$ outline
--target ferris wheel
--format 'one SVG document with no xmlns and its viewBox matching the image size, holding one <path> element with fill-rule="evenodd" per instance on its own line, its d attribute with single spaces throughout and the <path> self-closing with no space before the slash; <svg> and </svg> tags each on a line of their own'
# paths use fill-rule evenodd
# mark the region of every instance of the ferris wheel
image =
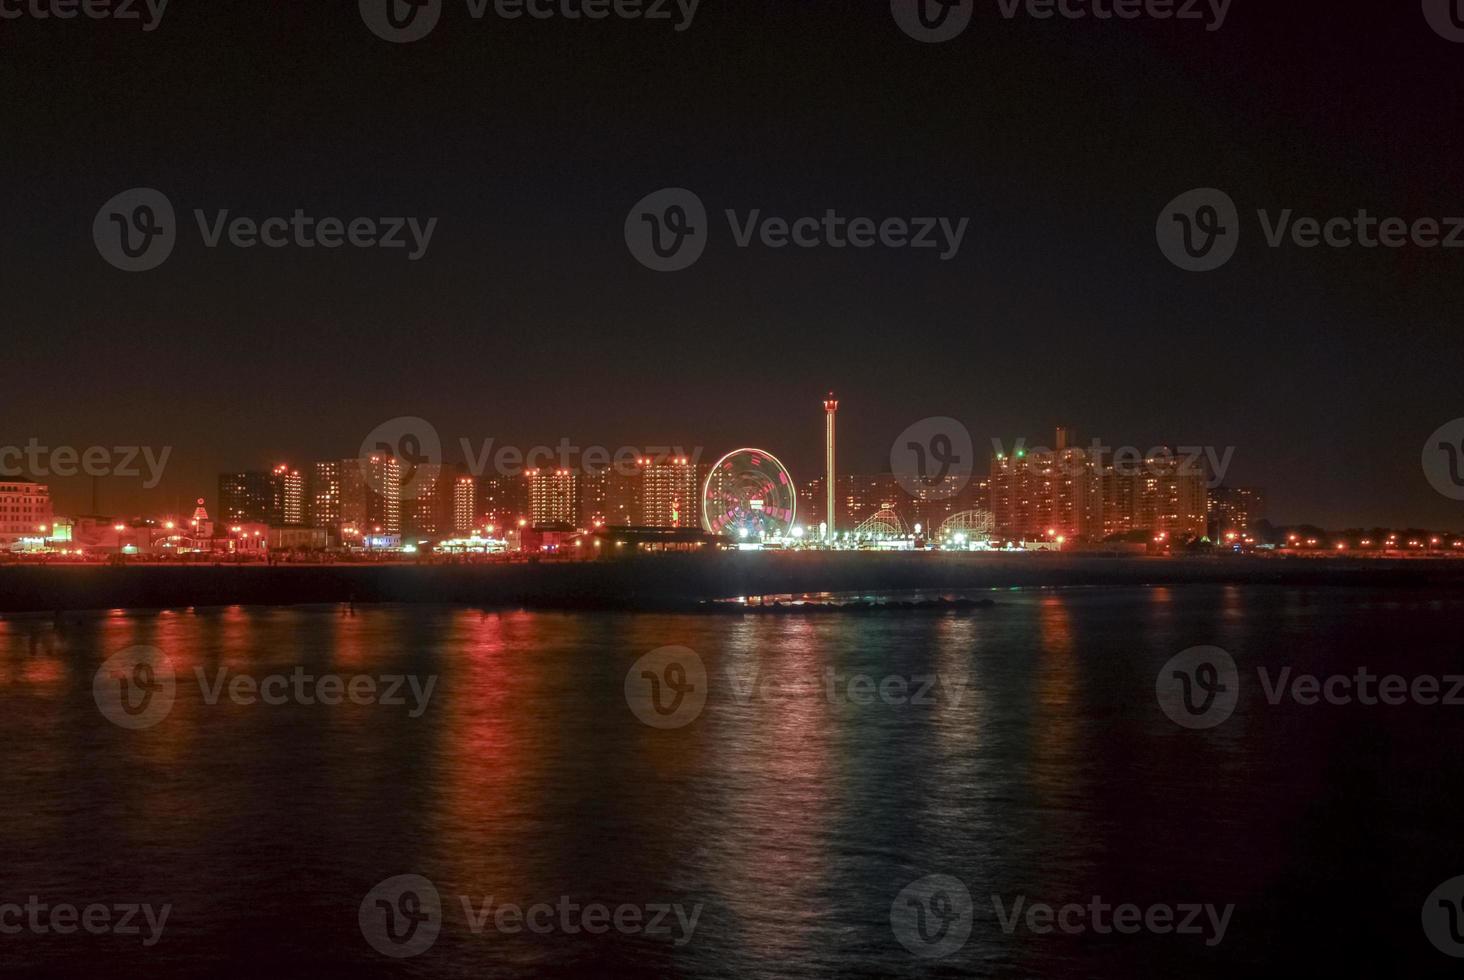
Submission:
<svg viewBox="0 0 1464 980">
<path fill-rule="evenodd" d="M 792 530 L 796 514 L 796 490 L 786 467 L 772 453 L 748 448 L 728 453 L 711 468 L 703 486 L 702 511 L 704 529 L 714 534 L 725 534 L 744 539 L 758 539 L 785 536 Z"/>
</svg>

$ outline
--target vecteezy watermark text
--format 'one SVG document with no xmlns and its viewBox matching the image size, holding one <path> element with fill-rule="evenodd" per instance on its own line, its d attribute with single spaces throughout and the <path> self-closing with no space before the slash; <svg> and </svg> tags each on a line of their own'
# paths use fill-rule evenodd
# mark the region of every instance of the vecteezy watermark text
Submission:
<svg viewBox="0 0 1464 980">
<path fill-rule="evenodd" d="M 150 33 L 159 26 L 170 0 L 0 0 L 0 20 L 18 20 L 24 18 L 39 20 L 70 20 L 80 16 L 95 20 L 140 21 L 144 33 Z"/>
<path fill-rule="evenodd" d="M 842 672 L 833 667 L 825 668 L 820 674 L 792 675 L 785 671 L 763 671 L 756 663 L 741 669 L 729 663 L 726 669 L 727 680 L 735 700 L 744 705 L 755 699 L 770 701 L 778 699 L 808 697 L 821 698 L 828 704 L 846 703 L 858 706 L 881 704 L 889 706 L 924 706 L 942 703 L 959 706 L 969 681 L 967 676 L 950 676 L 942 673 L 911 675 L 890 674 L 876 677 L 870 674 Z"/>
<path fill-rule="evenodd" d="M 506 935 L 529 933 L 537 935 L 602 935 L 610 932 L 667 939 L 676 947 L 686 946 L 692 939 L 704 906 L 699 902 L 692 904 L 656 902 L 642 903 L 581 901 L 564 894 L 552 901 L 500 902 L 493 896 L 459 895 L 458 899 L 468 931 L 477 937 L 490 930 Z M 357 919 L 364 938 L 376 951 L 393 958 L 408 958 L 426 952 L 435 943 L 445 923 L 447 908 L 434 884 L 422 875 L 397 875 L 378 884 L 363 898 Z"/>
<path fill-rule="evenodd" d="M 1211 488 L 1221 486 L 1233 460 L 1236 447 L 1191 446 L 1153 447 L 1145 451 L 1133 446 L 1110 447 L 1100 439 L 1093 439 L 1088 446 L 1056 451 L 1042 446 L 1027 447 L 1024 439 L 1017 439 L 1010 448 L 1000 439 L 994 438 L 992 442 L 993 454 L 999 459 L 1013 458 L 1026 459 L 1033 465 L 1050 466 L 1063 475 L 1076 476 L 1086 471 L 1091 463 L 1101 463 L 1120 476 L 1186 476 L 1203 478 Z"/>
<path fill-rule="evenodd" d="M 995 893 L 990 899 L 1003 933 L 1012 936 L 1020 927 L 1035 935 L 1057 934 L 1080 935 L 1087 933 L 1132 935 L 1144 932 L 1161 935 L 1201 936 L 1208 947 L 1218 946 L 1223 941 L 1235 908 L 1233 903 L 1218 907 L 1212 903 L 1159 903 L 1143 906 L 1131 903 L 1111 904 L 1096 895 L 1084 903 L 1070 902 L 1056 906 L 1042 902 L 1029 903 L 1026 895 L 1016 895 L 1008 902 Z"/>
<path fill-rule="evenodd" d="M 724 212 L 733 244 L 742 249 L 758 246 L 774 251 L 817 248 L 844 249 L 937 250 L 940 261 L 949 261 L 958 255 L 969 226 L 969 219 L 931 216 L 875 218 L 845 215 L 831 208 L 816 216 L 765 216 L 760 207 L 743 212 L 730 208 Z M 631 254 L 638 262 L 657 272 L 683 271 L 700 259 L 712 236 L 712 226 L 701 198 L 685 188 L 666 188 L 649 195 L 634 205 L 625 219 L 624 236 Z"/>
<path fill-rule="evenodd" d="M 394 674 L 372 675 L 312 674 L 299 665 L 288 673 L 273 673 L 262 676 L 234 672 L 225 666 L 211 671 L 199 665 L 193 671 L 203 703 L 213 707 L 223 700 L 238 706 L 333 705 L 350 704 L 408 708 L 408 716 L 416 720 L 425 713 L 433 694 L 438 677 Z M 93 697 L 102 715 L 120 727 L 136 730 L 154 727 L 169 715 L 177 698 L 178 676 L 171 659 L 155 647 L 135 646 L 113 655 L 98 668 L 93 678 Z"/>
<path fill-rule="evenodd" d="M 344 247 L 363 249 L 404 250 L 409 261 L 418 261 L 426 255 L 437 226 L 438 218 L 314 216 L 299 207 L 286 215 L 242 216 L 227 208 L 194 209 L 193 215 L 201 243 L 208 249 L 231 248 L 245 250 L 261 247 L 274 250 L 287 248 L 332 250 Z M 93 223 L 93 239 L 100 255 L 110 264 L 124 271 L 139 272 L 156 268 L 169 258 L 181 234 L 171 201 L 159 191 L 149 188 L 134 188 L 112 197 L 98 210 Z"/>
<path fill-rule="evenodd" d="M 582 447 L 564 437 L 553 447 L 543 445 L 524 448 L 507 445 L 495 447 L 495 439 L 489 438 L 474 446 L 464 437 L 460 443 L 470 474 L 480 476 L 490 471 L 501 476 L 516 476 L 528 471 L 551 469 L 574 470 L 597 474 L 608 469 L 621 476 L 634 476 L 647 464 L 660 464 L 672 460 L 684 460 L 693 465 L 700 461 L 704 451 L 703 447 L 692 447 L 689 451 L 679 446 L 623 446 L 613 449 L 603 446 Z"/>
<path fill-rule="evenodd" d="M 465 0 L 467 14 L 473 21 L 482 21 L 490 12 L 497 18 L 508 21 L 531 20 L 599 21 L 611 18 L 652 23 L 675 21 L 674 30 L 679 33 L 691 28 L 701 0 Z M 443 12 L 445 0 L 359 0 L 360 14 L 367 27 L 381 39 L 395 43 L 408 43 L 423 39 L 437 27 Z"/>
<path fill-rule="evenodd" d="M 1309 250 L 1321 247 L 1335 249 L 1464 249 L 1464 217 L 1404 217 L 1376 215 L 1365 207 L 1348 214 L 1322 216 L 1299 214 L 1291 207 L 1277 210 L 1259 209 L 1255 212 L 1262 239 L 1273 251 L 1288 246 Z M 1215 188 L 1201 188 L 1181 194 L 1162 209 L 1156 227 L 1156 237 L 1162 253 L 1175 265 L 1188 271 L 1209 272 L 1224 266 L 1234 255 L 1243 234 L 1239 212 L 1231 196 Z"/>
<path fill-rule="evenodd" d="M 518 446 L 498 443 L 492 436 L 475 442 L 469 437 L 459 437 L 459 446 L 467 473 L 476 478 L 491 474 L 504 477 L 517 477 L 533 471 L 560 470 L 597 474 L 610 470 L 619 476 L 635 476 L 649 465 L 662 465 L 675 461 L 695 466 L 704 454 L 704 447 L 694 446 L 689 449 L 668 445 L 621 446 L 614 448 L 598 445 L 582 446 L 566 437 L 554 445 Z M 400 492 L 404 499 L 415 497 L 427 484 L 431 471 L 426 468 L 444 463 L 443 440 L 435 425 L 420 417 L 404 416 L 382 422 L 364 438 L 358 455 L 367 471 L 373 455 L 391 456 L 399 464 Z M 368 483 L 380 481 L 380 473 L 366 472 Z"/>
<path fill-rule="evenodd" d="M 1272 708 L 1287 700 L 1301 707 L 1328 706 L 1399 707 L 1409 705 L 1428 707 L 1464 707 L 1464 674 L 1419 674 L 1407 676 L 1374 672 L 1366 666 L 1325 675 L 1295 672 L 1292 666 L 1259 665 L 1255 670 L 1264 701 Z M 1203 646 L 1188 649 L 1167 662 L 1156 679 L 1156 696 L 1162 710 L 1175 723 L 1190 729 L 1213 728 L 1227 720 L 1236 708 L 1241 691 L 1241 675 L 1231 654 L 1219 647 Z"/>
<path fill-rule="evenodd" d="M 1063 934 L 1132 935 L 1140 933 L 1202 937 L 1206 946 L 1213 947 L 1224 941 L 1236 905 L 1218 906 L 1212 903 L 1112 903 L 1099 896 L 1057 904 L 1031 901 L 1021 893 L 1008 899 L 993 893 L 989 898 L 1000 929 L 1008 936 L 1023 930 L 1033 935 Z M 950 875 L 932 874 L 906 885 L 892 902 L 890 918 L 893 934 L 913 955 L 925 959 L 941 959 L 958 951 L 968 940 L 974 921 L 974 904 L 965 882 Z"/>
<path fill-rule="evenodd" d="M 465 894 L 460 900 L 470 930 L 476 935 L 483 933 L 491 920 L 494 930 L 504 934 L 533 933 L 538 935 L 583 933 L 597 935 L 613 931 L 625 935 L 668 936 L 674 946 L 682 947 L 691 941 L 702 911 L 702 903 L 696 903 L 688 909 L 681 903 L 614 904 L 591 902 L 582 905 L 567 896 L 560 896 L 554 903 L 538 902 L 525 906 L 515 903 L 496 903 L 492 895 L 476 903 Z"/>
<path fill-rule="evenodd" d="M 1204 22 L 1206 32 L 1215 32 L 1224 27 L 1232 0 L 996 0 L 996 7 L 1001 17 L 1008 21 L 1021 17 L 1037 20 L 1065 19 L 1072 21 L 1133 21 L 1142 19 L 1163 21 Z M 970 25 L 975 7 L 975 0 L 891 0 L 891 12 L 897 24 L 910 38 L 927 43 L 937 43 L 950 40 L 962 34 Z"/>
<path fill-rule="evenodd" d="M 81 448 L 69 446 L 42 446 L 37 438 L 31 437 L 24 446 L 0 446 L 0 477 L 17 478 L 26 476 L 67 478 L 76 476 L 137 478 L 144 477 L 142 486 L 147 489 L 154 489 L 160 481 L 173 447 L 123 446 L 108 447 L 96 446 Z M 144 464 L 146 475 L 137 465 L 139 460 Z"/>
<path fill-rule="evenodd" d="M 229 703 L 245 706 L 259 704 L 278 706 L 289 704 L 334 706 L 346 703 L 395 707 L 409 707 L 408 716 L 417 719 L 426 711 L 438 678 L 433 674 L 424 679 L 414 675 L 368 675 L 310 674 L 298 665 L 288 674 L 270 674 L 261 678 L 246 674 L 230 673 L 227 667 L 218 668 L 210 680 L 204 668 L 198 667 L 194 670 L 205 704 L 216 705 L 226 693 Z"/>
<path fill-rule="evenodd" d="M 0 935 L 18 935 L 23 933 L 69 935 L 79 931 L 94 935 L 143 936 L 143 924 L 148 928 L 142 942 L 143 947 L 154 947 L 160 940 L 173 907 L 170 903 L 157 908 L 147 903 L 90 903 L 83 906 L 66 903 L 53 904 L 41 901 L 39 896 L 31 895 L 23 906 L 14 902 L 0 903 Z"/>
</svg>

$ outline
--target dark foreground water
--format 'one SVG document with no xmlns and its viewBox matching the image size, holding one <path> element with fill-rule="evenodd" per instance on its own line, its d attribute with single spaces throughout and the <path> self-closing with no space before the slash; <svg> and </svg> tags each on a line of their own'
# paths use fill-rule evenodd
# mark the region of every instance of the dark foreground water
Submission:
<svg viewBox="0 0 1464 980">
<path fill-rule="evenodd" d="M 1464 888 L 1435 889 L 1464 871 L 1464 704 L 1428 704 L 1428 679 L 1464 673 L 1464 593 L 1191 586 L 1179 588 L 997 593 L 998 606 L 973 612 L 771 617 L 510 613 L 423 607 L 210 610 L 15 619 L 0 625 L 0 974 L 20 976 L 756 977 L 1454 975 L 1460 967 L 1426 935 L 1423 913 L 1433 908 L 1436 942 L 1450 948 L 1446 907 Z M 1269 702 L 1259 670 L 1354 678 L 1359 667 L 1416 681 L 1401 704 Z M 1217 683 L 1239 694 L 1233 714 L 1210 729 L 1228 694 L 1177 723 L 1161 709 L 1155 681 L 1189 665 L 1195 708 Z M 1171 658 L 1198 644 L 1224 648 L 1238 667 L 1230 678 L 1213 652 L 1169 668 Z"/>
</svg>

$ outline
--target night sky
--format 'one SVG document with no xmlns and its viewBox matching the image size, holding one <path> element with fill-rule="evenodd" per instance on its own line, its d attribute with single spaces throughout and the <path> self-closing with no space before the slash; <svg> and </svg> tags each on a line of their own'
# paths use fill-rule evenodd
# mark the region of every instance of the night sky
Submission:
<svg viewBox="0 0 1464 980">
<path fill-rule="evenodd" d="M 1459 504 L 1432 491 L 1419 466 L 1425 438 L 1459 415 L 1464 336 L 1452 319 L 1464 293 L 1464 250 L 1265 248 L 1255 210 L 1418 217 L 1464 215 L 1460 128 L 1464 49 L 1431 31 L 1417 3 L 1235 0 L 1221 31 L 1193 22 L 1003 19 L 996 0 L 979 0 L 972 28 L 946 44 L 921 44 L 901 33 L 884 1 L 703 0 L 688 31 L 669 22 L 470 19 L 462 0 L 449 0 L 437 29 L 416 44 L 389 44 L 367 30 L 353 2 L 287 4 L 173 0 L 155 32 L 113 20 L 0 20 L 0 284 L 5 300 L 0 444 L 173 446 L 163 485 L 147 494 L 134 479 L 102 482 L 102 509 L 155 512 L 215 491 L 218 471 L 352 455 L 376 425 L 404 414 L 431 419 L 444 441 L 704 446 L 707 457 L 748 444 L 778 452 L 802 481 L 819 472 L 823 392 L 839 392 L 845 469 L 882 470 L 896 434 L 926 416 L 954 415 L 972 431 L 982 471 L 992 436 L 1044 442 L 1059 422 L 1112 445 L 1234 445 L 1231 482 L 1268 487 L 1273 520 L 1464 527 Z M 951 262 L 929 251 L 735 248 L 723 209 L 772 214 L 970 218 L 964 245 Z M 429 252 L 414 263 L 400 250 L 204 249 L 193 208 L 242 214 L 438 218 Z M 632 204 L 664 186 L 695 190 L 713 216 L 711 245 L 692 269 L 656 274 L 632 258 L 622 234 Z M 179 211 L 180 243 L 160 269 L 128 275 L 101 260 L 90 231 L 103 201 L 138 185 L 160 189 Z M 1195 186 L 1226 189 L 1244 223 L 1236 259 L 1211 274 L 1184 273 L 1158 251 L 1154 224 L 1166 202 Z M 61 514 L 89 506 L 87 480 L 52 480 Z"/>
</svg>

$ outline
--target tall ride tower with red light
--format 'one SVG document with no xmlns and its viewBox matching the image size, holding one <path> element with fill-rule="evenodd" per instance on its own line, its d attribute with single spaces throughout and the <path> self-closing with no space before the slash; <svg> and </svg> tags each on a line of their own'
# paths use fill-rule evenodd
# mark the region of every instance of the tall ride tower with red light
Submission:
<svg viewBox="0 0 1464 980">
<path fill-rule="evenodd" d="M 825 439 L 826 471 L 826 538 L 832 541 L 836 528 L 836 415 L 839 403 L 831 391 L 823 404 L 826 414 Z"/>
</svg>

